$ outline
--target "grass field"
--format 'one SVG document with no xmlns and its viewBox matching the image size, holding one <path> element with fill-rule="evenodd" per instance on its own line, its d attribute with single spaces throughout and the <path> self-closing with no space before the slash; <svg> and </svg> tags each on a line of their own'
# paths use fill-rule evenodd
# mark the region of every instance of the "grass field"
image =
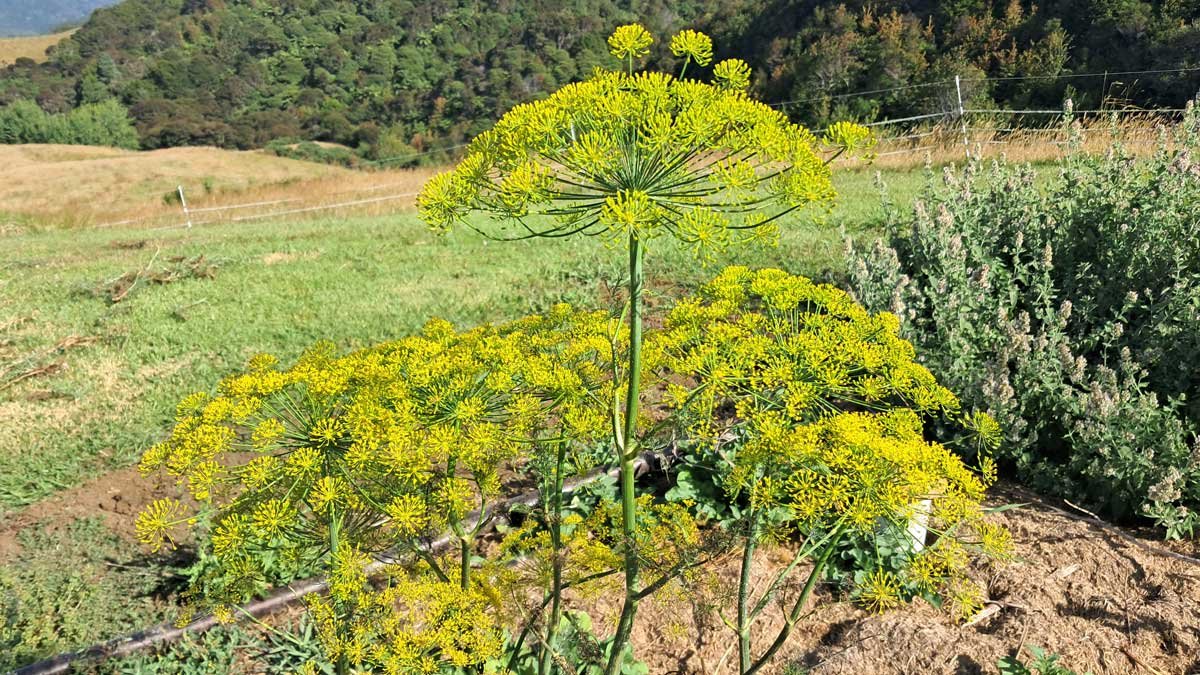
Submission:
<svg viewBox="0 0 1200 675">
<path fill-rule="evenodd" d="M 44 229 L 83 228 L 131 220 L 155 221 L 156 225 L 179 225 L 183 220 L 179 203 L 174 199 L 177 186 L 183 186 L 191 207 L 199 209 L 236 203 L 287 200 L 291 203 L 335 202 L 355 199 L 357 195 L 416 191 L 429 172 L 400 170 L 366 173 L 332 166 L 278 157 L 261 151 L 235 151 L 201 147 L 174 148 L 144 152 L 85 146 L 45 145 L 0 146 L 0 232 Z M 201 211 L 196 220 L 210 219 Z"/>
<path fill-rule="evenodd" d="M 13 63 L 20 58 L 28 58 L 38 62 L 44 62 L 47 57 L 46 51 L 52 46 L 57 44 L 74 33 L 74 30 L 47 35 L 0 38 L 0 68 Z"/>
<path fill-rule="evenodd" d="M 603 282 L 617 283 L 623 263 L 602 241 L 577 239 L 496 244 L 464 231 L 441 238 L 429 233 L 410 209 L 390 216 L 224 225 L 154 232 L 135 230 L 53 230 L 7 237 L 0 261 L 0 468 L 0 509 L 13 509 L 74 485 L 93 473 L 129 465 L 162 433 L 177 399 L 194 390 L 207 388 L 260 350 L 291 358 L 315 340 L 329 338 L 346 350 L 410 333 L 435 314 L 464 325 L 512 318 L 562 300 L 588 305 L 600 303 Z M 779 249 L 742 251 L 726 262 L 776 266 L 827 278 L 840 269 L 840 226 L 859 231 L 879 217 L 878 197 L 869 171 L 841 175 L 842 204 L 822 225 L 799 223 L 785 230 Z M 648 264 L 658 282 L 692 286 L 711 273 L 672 243 L 655 246 Z M 914 191 L 918 178 L 898 173 L 891 180 L 902 193 Z"/>
</svg>

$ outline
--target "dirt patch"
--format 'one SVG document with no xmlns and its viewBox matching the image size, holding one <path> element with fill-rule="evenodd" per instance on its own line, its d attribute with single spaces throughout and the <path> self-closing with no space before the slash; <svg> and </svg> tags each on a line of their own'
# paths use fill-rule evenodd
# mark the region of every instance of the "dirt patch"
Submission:
<svg viewBox="0 0 1200 675">
<path fill-rule="evenodd" d="M 111 242 L 107 247 L 114 250 L 138 250 L 145 249 L 149 243 L 149 241 L 145 239 L 136 239 L 134 240 L 118 240 Z"/>
<path fill-rule="evenodd" d="M 970 626 L 956 624 L 947 614 L 919 600 L 908 608 L 876 617 L 834 598 L 829 588 L 819 590 L 816 612 L 798 626 L 768 673 L 783 673 L 790 664 L 821 674 L 995 673 L 997 660 L 1031 644 L 1062 655 L 1062 665 L 1095 675 L 1141 673 L 1200 673 L 1200 565 L 1167 555 L 1160 542 L 1074 519 L 1027 494 L 1017 493 L 1020 501 L 1031 505 L 994 516 L 1014 533 L 1017 561 L 982 571 L 979 577 L 993 602 L 985 618 Z M 717 617 L 684 609 L 675 600 L 646 602 L 634 633 L 639 656 L 648 662 L 652 673 L 734 674 L 736 654 L 729 654 L 722 669 L 716 669 L 734 639 Z M 760 587 L 786 556 L 775 550 L 757 555 L 754 580 Z M 730 560 L 716 567 L 717 589 L 736 589 L 737 560 Z M 773 636 L 783 620 L 778 604 L 769 610 L 759 634 Z M 617 606 L 598 601 L 592 611 L 611 620 Z M 1016 501 L 1011 487 L 994 504 Z M 715 598 L 726 609 L 736 607 L 730 596 Z"/>
<path fill-rule="evenodd" d="M 55 374 L 66 367 L 66 361 L 60 357 L 70 350 L 90 345 L 99 341 L 98 337 L 73 335 L 64 338 L 51 347 L 28 354 L 13 354 L 12 342 L 8 341 L 0 341 L 0 391 L 4 391 L 26 380 Z"/>
<path fill-rule="evenodd" d="M 154 267 L 154 258 L 145 269 L 126 272 L 120 276 L 102 283 L 92 293 L 98 297 L 104 297 L 113 305 L 126 299 L 141 284 L 152 284 L 163 285 L 186 279 L 212 279 L 216 277 L 217 265 L 203 255 L 194 257 L 176 256 L 168 258 L 163 266 Z"/>
<path fill-rule="evenodd" d="M 321 251 L 309 251 L 307 252 L 272 252 L 264 255 L 261 259 L 263 264 L 267 266 L 271 266 L 303 260 L 314 260 L 320 257 Z"/>
<path fill-rule="evenodd" d="M 21 549 L 16 537 L 20 531 L 28 527 L 39 525 L 52 531 L 62 528 L 79 519 L 98 516 L 111 531 L 132 542 L 135 541 L 134 523 L 137 513 L 145 506 L 157 499 L 178 496 L 178 489 L 173 482 L 161 476 L 141 477 L 135 467 L 108 473 L 73 489 L 68 490 L 0 519 L 0 565 L 11 561 Z"/>
</svg>

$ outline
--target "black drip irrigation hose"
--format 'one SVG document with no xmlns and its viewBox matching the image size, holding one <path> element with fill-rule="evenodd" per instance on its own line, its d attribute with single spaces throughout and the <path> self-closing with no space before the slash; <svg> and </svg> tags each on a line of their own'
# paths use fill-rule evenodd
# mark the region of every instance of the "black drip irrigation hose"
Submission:
<svg viewBox="0 0 1200 675">
<path fill-rule="evenodd" d="M 75 662 L 124 657 L 159 645 L 170 644 L 189 634 L 201 634 L 220 624 L 214 616 L 208 616 L 180 628 L 173 623 L 165 623 L 131 633 L 75 651 L 62 653 L 44 660 L 11 671 L 10 675 L 56 675 L 69 672 Z M 328 585 L 325 577 L 314 577 L 274 589 L 261 599 L 240 606 L 240 613 L 257 619 L 272 615 L 291 606 L 308 595 L 328 591 Z M 640 477 L 657 467 L 662 468 L 671 458 L 661 453 L 643 453 L 634 464 L 636 475 Z M 538 503 L 539 495 L 535 489 L 504 501 L 492 513 L 506 513 L 518 506 L 532 507 Z M 563 489 L 564 494 L 568 494 L 585 485 L 593 483 L 605 477 L 618 476 L 619 468 L 606 471 L 596 471 L 568 482 Z M 450 535 L 445 535 L 429 544 L 429 551 L 438 553 L 448 549 L 458 540 Z M 367 576 L 376 575 L 395 562 L 388 560 L 376 560 L 366 567 Z M 473 528 L 479 525 L 481 518 L 489 517 L 477 510 L 469 514 L 465 520 Z"/>
</svg>

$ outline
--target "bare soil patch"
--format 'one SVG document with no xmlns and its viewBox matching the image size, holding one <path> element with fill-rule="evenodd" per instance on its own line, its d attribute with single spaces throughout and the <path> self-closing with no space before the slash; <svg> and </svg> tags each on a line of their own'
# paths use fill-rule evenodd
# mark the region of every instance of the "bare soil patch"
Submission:
<svg viewBox="0 0 1200 675">
<path fill-rule="evenodd" d="M 134 524 L 137 513 L 144 507 L 157 499 L 178 496 L 178 489 L 173 482 L 159 476 L 141 477 L 135 467 L 104 474 L 80 486 L 63 492 L 0 519 L 0 565 L 9 561 L 21 550 L 16 537 L 21 530 L 37 525 L 52 531 L 63 528 L 79 518 L 99 517 L 109 529 L 132 543 L 136 541 Z"/>
<path fill-rule="evenodd" d="M 995 515 L 1013 533 L 1017 559 L 1011 563 L 982 570 L 978 576 L 993 601 L 984 619 L 972 625 L 957 625 L 948 614 L 919 600 L 910 607 L 882 615 L 871 615 L 821 589 L 814 604 L 816 612 L 797 627 L 770 672 L 782 674 L 790 664 L 821 674 L 948 674 L 995 673 L 997 660 L 1031 644 L 1062 655 L 1062 665 L 1095 675 L 1141 673 L 1200 674 L 1200 565 L 1170 556 L 1160 542 L 1132 532 L 1099 526 L 1070 517 L 1037 497 L 1006 487 L 991 503 L 1029 502 L 1029 506 Z M 716 669 L 735 638 L 716 618 L 682 608 L 674 600 L 646 602 L 635 631 L 638 655 L 649 663 L 651 673 L 734 674 L 736 654 L 729 654 L 722 669 Z M 737 587 L 737 561 L 729 561 L 715 570 L 726 596 L 713 598 L 727 609 L 736 606 L 731 595 Z M 760 585 L 787 557 L 778 550 L 758 554 L 754 581 Z M 781 624 L 782 613 L 777 604 L 763 622 L 761 651 Z M 595 614 L 609 616 L 620 608 L 599 603 Z"/>
</svg>

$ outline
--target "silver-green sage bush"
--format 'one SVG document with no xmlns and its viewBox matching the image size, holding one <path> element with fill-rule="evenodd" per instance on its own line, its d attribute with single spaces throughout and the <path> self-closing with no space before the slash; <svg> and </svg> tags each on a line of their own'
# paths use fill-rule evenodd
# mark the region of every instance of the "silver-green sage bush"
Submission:
<svg viewBox="0 0 1200 675">
<path fill-rule="evenodd" d="M 1172 537 L 1193 536 L 1200 522 L 1200 450 L 1194 434 L 1200 418 L 1200 206 L 1200 116 L 1190 108 L 1181 123 L 1163 131 L 1151 156 L 1140 156 L 1121 142 L 1118 128 L 1113 146 L 1101 156 L 1084 153 L 1078 146 L 1079 127 L 1066 120 L 1075 141 L 1058 168 L 1041 170 L 1000 160 L 946 169 L 939 181 L 931 170 L 929 184 L 911 210 L 888 209 L 885 239 L 868 246 L 850 242 L 848 259 L 854 294 L 871 310 L 891 310 L 903 319 L 902 335 L 916 343 L 923 362 L 968 405 L 993 413 L 1008 436 L 999 457 L 1016 469 L 1010 473 L 1034 488 L 1060 495 L 1118 520 L 1150 517 Z"/>
</svg>

